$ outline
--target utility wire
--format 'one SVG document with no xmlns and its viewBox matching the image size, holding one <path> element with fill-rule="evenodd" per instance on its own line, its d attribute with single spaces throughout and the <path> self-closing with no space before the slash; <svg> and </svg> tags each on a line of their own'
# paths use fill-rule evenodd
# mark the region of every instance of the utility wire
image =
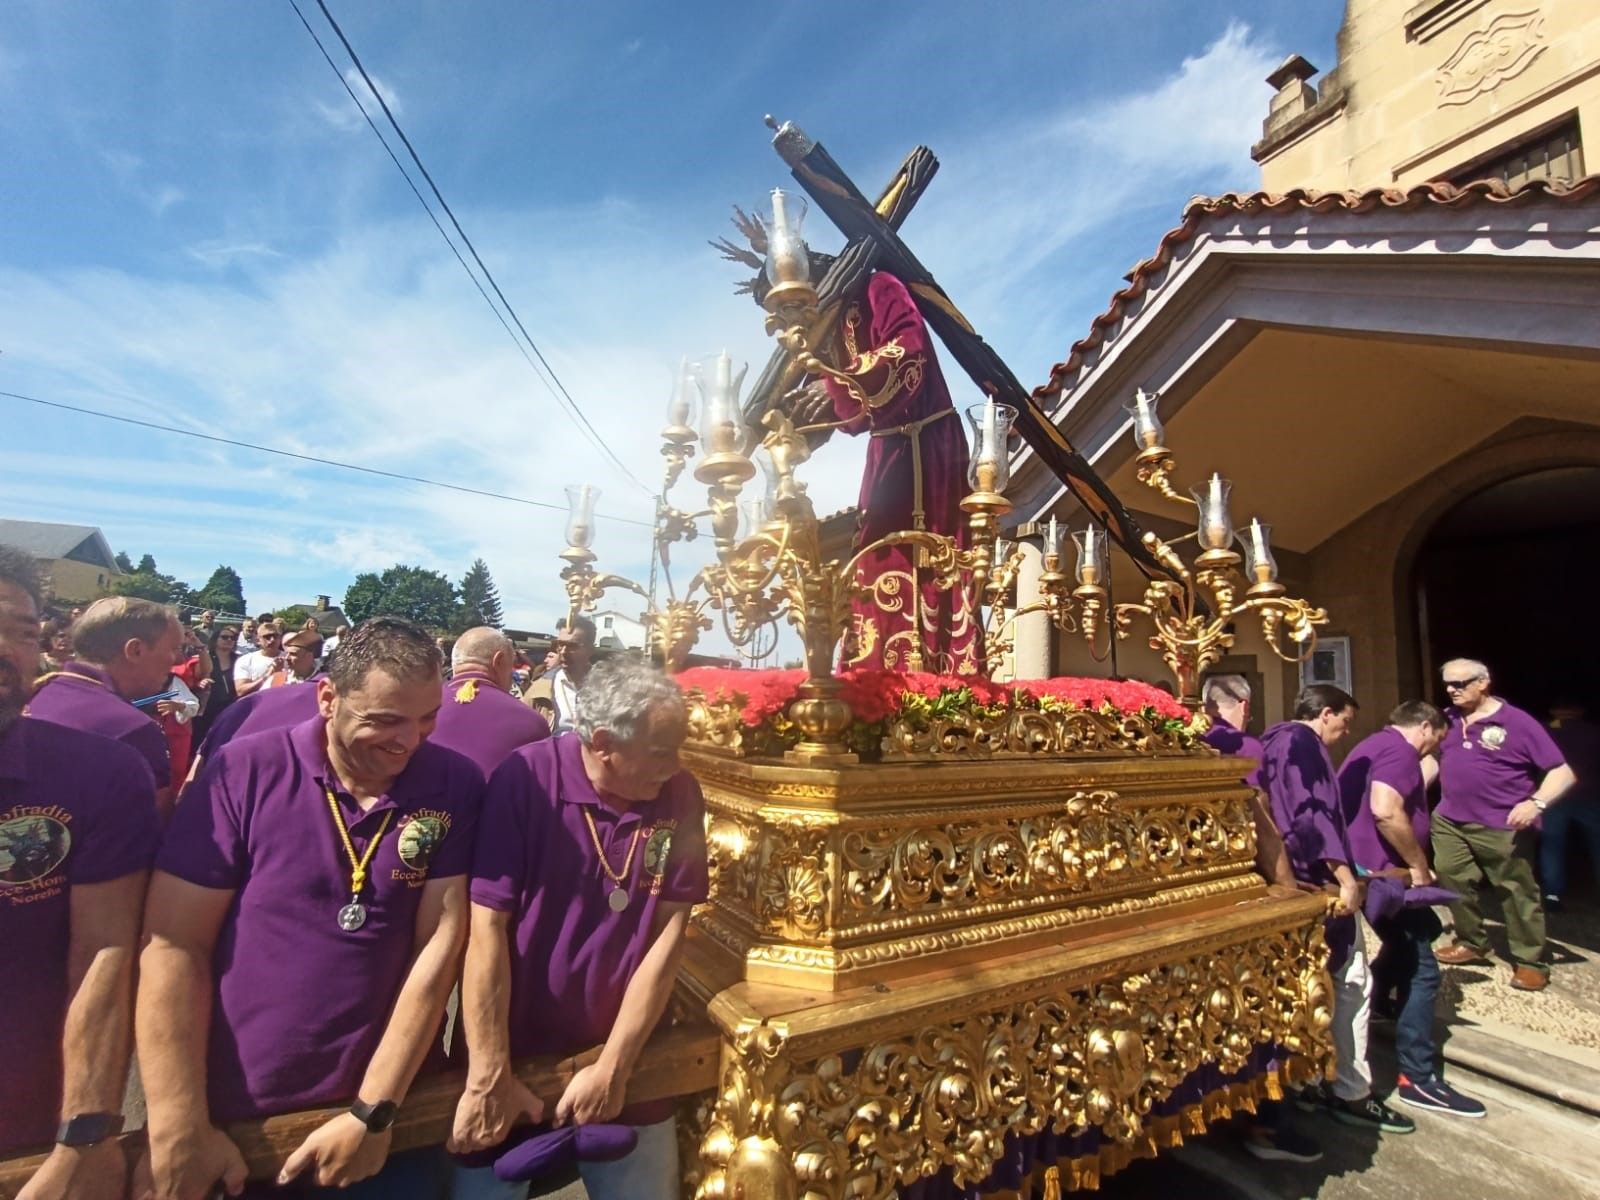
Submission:
<svg viewBox="0 0 1600 1200">
<path fill-rule="evenodd" d="M 0 389 L 0 396 L 59 410 L 81 414 L 167 433 L 176 434 L 232 447 L 255 451 L 319 465 L 418 484 L 560 512 L 566 512 L 566 505 L 495 492 L 281 449 L 218 436 L 99 410 L 67 404 Z M 652 522 L 597 513 L 601 518 L 618 523 L 652 529 Z"/>
<path fill-rule="evenodd" d="M 418 169 L 487 283 L 560 394 L 565 400 L 568 412 L 592 438 L 623 475 L 649 495 L 655 491 L 638 479 L 602 438 L 541 351 L 473 244 L 345 34 L 323 0 L 317 0 L 318 7 L 349 55 L 352 62 Z M 289 0 L 299 14 L 296 0 Z"/>
</svg>

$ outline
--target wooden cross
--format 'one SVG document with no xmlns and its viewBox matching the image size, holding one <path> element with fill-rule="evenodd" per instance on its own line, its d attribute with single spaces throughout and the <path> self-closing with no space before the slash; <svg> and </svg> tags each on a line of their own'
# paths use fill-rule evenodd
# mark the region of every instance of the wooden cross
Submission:
<svg viewBox="0 0 1600 1200">
<path fill-rule="evenodd" d="M 1142 531 L 1127 509 L 963 315 L 903 241 L 880 209 L 867 200 L 829 153 L 790 121 L 780 127 L 769 116 L 766 123 L 775 130 L 774 147 L 790 168 L 792 176 L 848 239 L 847 249 L 834 268 L 849 262 L 853 271 L 861 271 L 862 262 L 890 271 L 908 287 L 923 317 L 981 391 L 1018 410 L 1014 426 L 1047 469 L 1059 477 L 1081 504 L 1147 575 L 1170 576 L 1170 572 L 1144 544 Z M 905 218 L 907 205 L 895 203 L 895 227 Z"/>
</svg>

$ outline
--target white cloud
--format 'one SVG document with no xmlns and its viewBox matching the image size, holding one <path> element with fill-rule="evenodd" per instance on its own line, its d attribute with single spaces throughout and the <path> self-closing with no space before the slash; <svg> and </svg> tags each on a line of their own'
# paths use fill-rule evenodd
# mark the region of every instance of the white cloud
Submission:
<svg viewBox="0 0 1600 1200">
<path fill-rule="evenodd" d="M 314 111 L 330 126 L 341 133 L 355 132 L 366 128 L 366 119 L 351 100 L 350 96 L 341 90 L 332 102 L 313 100 Z M 344 71 L 343 77 L 362 108 L 381 124 L 382 110 L 372 96 L 372 92 L 356 67 L 352 66 Z M 378 93 L 397 118 L 403 113 L 403 107 L 398 94 L 386 80 L 373 73 L 371 79 Z"/>
<path fill-rule="evenodd" d="M 156 216 L 162 216 L 173 206 L 185 199 L 185 192 L 170 184 L 148 182 L 146 178 L 145 164 L 139 156 L 123 149 L 109 149 L 100 151 L 100 158 L 121 187 L 134 196 Z"/>
<path fill-rule="evenodd" d="M 251 231 L 191 243 L 187 256 L 228 274 L 148 279 L 108 270 L 29 271 L 0 267 L 0 327 L 6 328 L 5 387 L 373 467 L 560 503 L 563 484 L 591 481 L 603 487 L 602 513 L 648 520 L 652 504 L 572 427 L 499 327 L 424 217 L 346 227 L 318 253 L 293 257 Z M 548 629 L 565 605 L 558 579 L 563 513 L 330 470 L 155 434 L 115 432 L 126 453 L 48 463 L 8 455 L 0 496 L 7 514 L 102 524 L 115 545 L 153 551 L 164 568 L 199 581 L 220 561 L 242 571 L 252 606 L 299 602 L 319 592 L 339 597 L 354 574 L 408 561 L 459 577 L 475 556 L 491 564 L 512 624 Z M 1032 272 L 1058 270 L 1084 234 L 1114 225 L 1127 207 L 1153 196 L 1176 209 L 1184 181 L 1245 174 L 1271 51 L 1237 25 L 1163 81 L 1093 109 L 1042 113 L 1026 127 L 942 142 L 943 173 L 907 228 L 907 237 L 991 339 L 1004 348 L 1078 336 L 1041 325 L 1039 297 L 1021 294 Z M 624 203 L 603 200 L 590 206 L 462 216 L 540 346 L 616 453 L 648 484 L 659 479 L 658 429 L 677 358 L 727 348 L 758 374 L 771 349 L 753 304 L 731 293 L 737 273 L 703 247 L 706 231 Z M 820 514 L 854 503 L 867 442 L 837 437 L 802 472 Z M 602 567 L 643 580 L 648 572 L 648 531 L 605 521 L 597 545 Z M 116 430 L 76 416 L 48 416 L 41 439 L 31 413 L 27 445 L 60 447 L 83 434 Z M 682 583 L 709 554 L 705 540 L 675 551 Z M 145 166 L 126 151 L 107 151 L 108 170 L 137 181 Z M 337 129 L 365 124 L 343 96 L 323 117 Z M 978 398 L 947 355 L 943 356 L 958 408 Z M 685 508 L 702 494 L 687 477 L 673 496 Z"/>
</svg>

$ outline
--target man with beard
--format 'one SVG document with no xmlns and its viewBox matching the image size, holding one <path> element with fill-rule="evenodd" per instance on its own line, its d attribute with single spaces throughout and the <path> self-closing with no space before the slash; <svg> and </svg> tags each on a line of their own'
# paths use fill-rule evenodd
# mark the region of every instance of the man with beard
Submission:
<svg viewBox="0 0 1600 1200">
<path fill-rule="evenodd" d="M 186 793 L 164 841 L 150 889 L 137 1014 L 138 1048 L 149 1108 L 150 1164 L 158 1196 L 203 1197 L 219 1182 L 235 1194 L 246 1176 L 241 1154 L 220 1128 L 230 1122 L 325 1105 L 350 1107 L 314 1131 L 288 1159 L 276 1183 L 293 1195 L 400 1198 L 437 1196 L 443 1184 L 443 1154 L 429 1150 L 389 1156 L 389 1127 L 438 1035 L 467 929 L 467 880 L 483 778 L 469 759 L 426 741 L 440 710 L 441 664 L 430 636 L 409 621 L 377 617 L 346 636 L 332 672 L 315 685 L 318 713 L 300 724 L 234 740 L 207 762 Z M 258 1186 L 251 1195 L 280 1194 Z"/>
<path fill-rule="evenodd" d="M 557 657 L 558 667 L 549 677 L 552 701 L 556 712 L 555 732 L 562 733 L 575 729 L 577 694 L 586 681 L 593 662 L 597 635 L 596 625 L 589 617 L 579 615 L 559 623 L 553 650 Z"/>
<path fill-rule="evenodd" d="M 702 793 L 697 782 L 678 762 L 688 725 L 681 692 L 661 671 L 631 658 L 617 658 L 594 667 L 577 698 L 576 731 L 515 750 L 494 774 L 478 836 L 471 891 L 472 927 L 462 986 L 462 1025 L 468 1049 L 468 1083 L 457 1109 L 451 1149 L 468 1153 L 499 1146 L 519 1118 L 540 1119 L 543 1105 L 511 1074 L 511 1061 L 535 1054 L 568 1055 L 602 1043 L 600 1060 L 576 1073 L 550 1116 L 557 1126 L 619 1122 L 638 1128 L 637 1148 L 616 1162 L 579 1164 L 590 1200 L 670 1200 L 680 1192 L 672 1102 L 624 1106 L 625 1091 L 639 1052 L 661 1018 L 674 985 L 691 908 L 709 894 Z M 526 1186 L 497 1182 L 491 1168 L 461 1168 L 456 1172 L 455 1200 L 506 1200 L 527 1195 Z"/>
<path fill-rule="evenodd" d="M 8 969 L 0 973 L 0 1060 L 6 1067 L 0 1090 L 0 1157 L 57 1142 L 20 1197 L 28 1200 L 62 1197 L 121 1197 L 126 1184 L 124 1160 L 117 1144 L 131 1040 L 131 988 L 143 897 L 159 830 L 151 772 L 137 751 L 109 739 L 20 714 L 38 652 L 39 580 L 31 557 L 0 546 L 0 939 Z"/>
<path fill-rule="evenodd" d="M 28 715 L 129 744 L 143 756 L 156 783 L 158 804 L 164 813 L 171 807 L 172 783 L 166 738 L 156 720 L 134 703 L 163 693 L 182 644 L 182 629 L 171 609 L 139 598 L 109 597 L 93 602 L 73 627 L 74 658 L 57 674 L 47 678 L 28 704 Z"/>
</svg>

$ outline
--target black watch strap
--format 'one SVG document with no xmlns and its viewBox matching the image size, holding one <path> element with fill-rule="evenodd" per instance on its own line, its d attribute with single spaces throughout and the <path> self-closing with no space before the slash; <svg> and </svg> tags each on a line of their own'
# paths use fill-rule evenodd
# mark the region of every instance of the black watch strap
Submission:
<svg viewBox="0 0 1600 1200">
<path fill-rule="evenodd" d="M 393 1100 L 383 1100 L 372 1103 L 368 1103 L 358 1098 L 352 1104 L 349 1111 L 366 1126 L 370 1133 L 381 1133 L 386 1131 L 394 1124 L 398 1111 L 398 1105 Z"/>
<path fill-rule="evenodd" d="M 124 1117 L 118 1113 L 95 1112 L 75 1114 L 60 1125 L 56 1138 L 57 1143 L 69 1147 L 86 1147 L 95 1145 L 121 1133 L 124 1125 Z"/>
</svg>

